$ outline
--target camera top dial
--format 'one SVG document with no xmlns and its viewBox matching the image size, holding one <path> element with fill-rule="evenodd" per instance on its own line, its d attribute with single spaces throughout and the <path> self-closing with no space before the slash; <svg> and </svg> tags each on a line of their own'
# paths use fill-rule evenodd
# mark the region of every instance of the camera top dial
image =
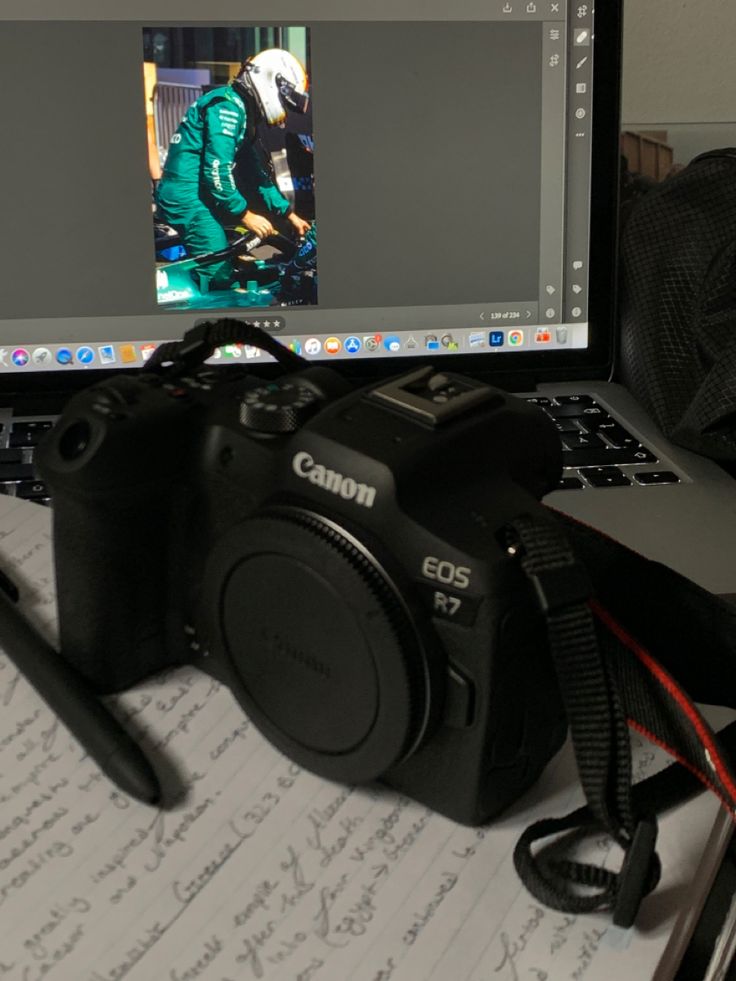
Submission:
<svg viewBox="0 0 736 981">
<path fill-rule="evenodd" d="M 242 396 L 240 404 L 240 422 L 247 429 L 265 433 L 282 434 L 296 431 L 320 403 L 317 394 L 309 387 L 285 379 L 247 390 Z"/>
</svg>

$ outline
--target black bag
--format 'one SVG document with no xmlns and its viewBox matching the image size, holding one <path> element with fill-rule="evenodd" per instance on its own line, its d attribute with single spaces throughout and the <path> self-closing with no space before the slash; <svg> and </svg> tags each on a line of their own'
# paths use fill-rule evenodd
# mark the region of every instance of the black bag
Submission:
<svg viewBox="0 0 736 981">
<path fill-rule="evenodd" d="M 736 461 L 736 148 L 725 148 L 700 155 L 677 174 L 652 187 L 632 205 L 621 237 L 621 380 L 632 391 L 667 436 L 675 443 L 720 461 Z"/>
</svg>

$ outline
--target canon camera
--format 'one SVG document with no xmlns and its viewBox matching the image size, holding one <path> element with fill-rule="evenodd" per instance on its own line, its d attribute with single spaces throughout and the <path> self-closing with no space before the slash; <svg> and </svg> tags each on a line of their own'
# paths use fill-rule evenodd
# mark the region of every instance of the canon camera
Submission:
<svg viewBox="0 0 736 981">
<path fill-rule="evenodd" d="M 539 500 L 559 483 L 562 449 L 553 423 L 537 408 L 485 383 L 428 365 L 377 383 L 355 388 L 338 371 L 309 363 L 270 343 L 283 369 L 275 379 L 240 371 L 224 375 L 201 363 L 213 350 L 207 343 L 168 364 L 102 381 L 74 397 L 39 452 L 39 470 L 52 491 L 61 651 L 100 693 L 122 690 L 155 671 L 181 664 L 195 665 L 226 684 L 254 724 L 286 756 L 325 778 L 355 784 L 378 779 L 461 823 L 479 824 L 505 807 L 533 782 L 564 739 L 566 724 L 538 601 L 505 540 L 508 523 L 522 513 L 550 520 Z"/>
</svg>

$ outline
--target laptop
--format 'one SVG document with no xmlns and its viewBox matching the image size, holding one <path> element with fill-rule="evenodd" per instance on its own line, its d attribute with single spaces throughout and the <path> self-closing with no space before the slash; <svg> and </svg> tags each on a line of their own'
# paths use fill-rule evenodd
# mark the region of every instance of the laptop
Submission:
<svg viewBox="0 0 736 981">
<path fill-rule="evenodd" d="M 220 0 L 204 11 L 192 0 L 181 0 L 174 21 L 164 0 L 148 2 L 145 20 L 84 17 L 73 3 L 38 2 L 29 21 L 22 0 L 6 0 L 0 18 L 0 78 L 5 92 L 19 93 L 5 106 L 0 182 L 3 198 L 0 312 L 0 490 L 43 502 L 49 499 L 33 468 L 33 449 L 72 392 L 115 372 L 139 369 L 158 342 L 178 338 L 199 319 L 236 314 L 260 324 L 310 360 L 330 364 L 361 383 L 429 363 L 472 375 L 531 399 L 555 419 L 565 450 L 565 478 L 547 501 L 720 593 L 736 593 L 736 497 L 733 480 L 716 465 L 667 443 L 616 377 L 616 248 L 621 10 L 619 0 L 597 5 L 566 0 L 464 0 L 452 5 L 406 0 L 377 5 L 284 0 L 275 12 L 258 4 Z M 310 226 L 308 249 L 291 237 L 288 219 L 274 217 L 274 234 L 257 240 L 208 200 L 227 236 L 224 252 L 214 239 L 193 258 L 186 225 L 161 214 L 154 192 L 188 134 L 180 125 L 194 104 L 202 122 L 213 104 L 234 144 L 232 179 L 251 213 L 267 213 L 262 181 Z M 250 121 L 240 134 L 239 103 L 231 103 L 232 78 L 275 79 L 274 57 L 293 94 L 280 123 L 267 125 L 259 92 L 251 87 L 241 100 Z M 250 362 L 255 372 L 270 372 L 269 359 L 249 348 L 229 347 L 211 361 L 218 371 Z M 196 270 L 221 259 L 232 277 L 226 288 L 203 284 Z M 216 197 L 231 174 L 226 158 L 203 192 Z M 254 182 L 253 159 L 264 169 Z"/>
</svg>

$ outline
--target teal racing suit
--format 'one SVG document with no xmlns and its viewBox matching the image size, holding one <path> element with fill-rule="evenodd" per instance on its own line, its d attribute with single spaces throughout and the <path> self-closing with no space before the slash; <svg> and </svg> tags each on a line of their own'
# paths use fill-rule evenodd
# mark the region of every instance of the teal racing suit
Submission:
<svg viewBox="0 0 736 981">
<path fill-rule="evenodd" d="M 231 85 L 211 89 L 190 106 L 171 140 L 162 176 L 156 190 L 156 204 L 159 215 L 181 234 L 189 257 L 194 257 L 223 249 L 228 245 L 224 227 L 237 224 L 248 208 L 248 203 L 236 185 L 233 174 L 236 156 L 251 185 L 256 187 L 268 210 L 274 215 L 288 215 L 292 207 L 269 178 L 246 134 L 246 107 L 244 101 Z M 228 288 L 234 280 L 233 262 L 230 258 L 200 265 L 196 271 L 197 284 L 202 291 Z"/>
</svg>

